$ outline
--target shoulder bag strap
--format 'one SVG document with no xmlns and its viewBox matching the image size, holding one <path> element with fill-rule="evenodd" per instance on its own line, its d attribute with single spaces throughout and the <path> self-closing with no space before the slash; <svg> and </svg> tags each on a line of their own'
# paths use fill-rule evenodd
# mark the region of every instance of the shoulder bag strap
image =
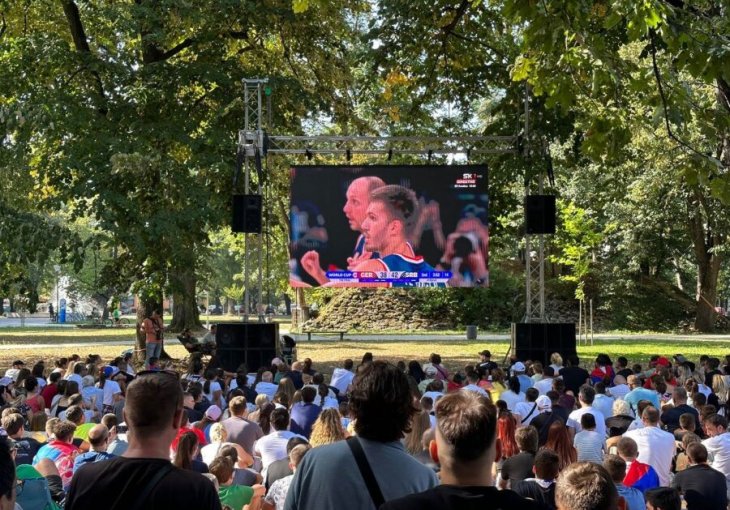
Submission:
<svg viewBox="0 0 730 510">
<path fill-rule="evenodd" d="M 168 463 L 157 472 L 148 482 L 144 488 L 139 494 L 132 505 L 127 508 L 133 510 L 137 510 L 143 508 L 147 499 L 154 489 L 168 473 L 172 471 L 173 467 L 172 463 Z"/>
<path fill-rule="evenodd" d="M 536 402 L 533 406 L 533 407 L 526 417 L 521 420 L 521 423 L 524 423 L 534 412 L 537 406 Z"/>
<path fill-rule="evenodd" d="M 351 450 L 356 462 L 361 475 L 367 487 L 369 494 L 377 510 L 385 502 L 384 498 L 371 467 L 366 457 L 358 438 L 354 436 L 346 440 Z"/>
</svg>

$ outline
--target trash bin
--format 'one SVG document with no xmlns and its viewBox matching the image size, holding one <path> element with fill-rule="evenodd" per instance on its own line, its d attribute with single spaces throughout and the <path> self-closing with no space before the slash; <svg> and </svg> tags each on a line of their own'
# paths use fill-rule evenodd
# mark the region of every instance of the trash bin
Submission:
<svg viewBox="0 0 730 510">
<path fill-rule="evenodd" d="M 469 340 L 476 340 L 477 338 L 477 326 L 475 325 L 467 325 L 466 330 L 466 339 Z"/>
</svg>

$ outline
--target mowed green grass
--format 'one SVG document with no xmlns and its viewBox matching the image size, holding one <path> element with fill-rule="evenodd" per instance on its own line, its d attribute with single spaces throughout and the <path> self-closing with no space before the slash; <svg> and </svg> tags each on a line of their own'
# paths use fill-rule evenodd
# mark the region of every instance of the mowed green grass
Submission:
<svg viewBox="0 0 730 510">
<path fill-rule="evenodd" d="M 432 340 L 409 340 L 406 335 L 401 341 L 313 341 L 301 340 L 298 344 L 298 359 L 311 358 L 318 369 L 327 372 L 349 358 L 359 362 L 365 352 L 372 352 L 375 358 L 386 359 L 394 362 L 415 360 L 424 363 L 432 352 L 439 353 L 448 369 L 460 369 L 478 359 L 477 352 L 487 348 L 493 353 L 493 360 L 501 363 L 509 348 L 509 341 L 470 341 L 443 339 L 436 334 Z M 0 330 L 0 368 L 7 367 L 15 359 L 19 358 L 30 364 L 40 359 L 51 359 L 76 353 L 83 356 L 92 353 L 99 354 L 105 359 L 111 359 L 134 345 L 134 329 L 81 329 L 77 328 L 47 329 L 18 329 Z M 730 353 L 730 339 L 708 339 L 688 337 L 682 340 L 673 340 L 623 335 L 620 339 L 598 340 L 592 345 L 579 345 L 578 352 L 583 364 L 590 366 L 598 353 L 605 353 L 614 359 L 622 355 L 627 357 L 630 361 L 645 364 L 653 354 L 670 356 L 680 352 L 690 359 L 695 359 L 704 354 L 721 358 Z M 172 357 L 183 358 L 185 351 L 173 337 L 166 342 L 166 349 Z M 83 343 L 83 346 L 69 347 L 61 346 L 70 343 Z M 111 341 L 122 342 L 126 345 L 107 345 Z M 53 347 L 39 344 L 59 345 Z"/>
</svg>

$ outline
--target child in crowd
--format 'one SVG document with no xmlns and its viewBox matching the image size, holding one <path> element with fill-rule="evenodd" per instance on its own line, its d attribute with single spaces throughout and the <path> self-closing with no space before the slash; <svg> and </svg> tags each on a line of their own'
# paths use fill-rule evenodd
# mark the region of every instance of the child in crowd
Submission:
<svg viewBox="0 0 730 510">
<path fill-rule="evenodd" d="M 596 423 L 594 414 L 586 413 L 581 416 L 581 424 L 582 430 L 575 435 L 574 442 L 574 446 L 577 451 L 577 462 L 593 462 L 601 465 L 603 461 L 603 454 L 606 450 L 605 438 L 600 435 L 596 430 Z"/>
</svg>

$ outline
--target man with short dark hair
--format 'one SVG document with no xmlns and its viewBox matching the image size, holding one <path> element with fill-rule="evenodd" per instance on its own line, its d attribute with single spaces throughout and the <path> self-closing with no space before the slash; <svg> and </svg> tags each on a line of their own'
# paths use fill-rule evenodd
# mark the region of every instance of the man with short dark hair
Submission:
<svg viewBox="0 0 730 510">
<path fill-rule="evenodd" d="M 616 486 L 619 496 L 623 498 L 626 504 L 626 510 L 645 510 L 645 502 L 644 497 L 641 491 L 633 487 L 628 487 L 623 484 L 626 472 L 626 462 L 620 456 L 614 455 L 606 455 L 604 459 L 603 464 L 614 482 Z"/>
<path fill-rule="evenodd" d="M 618 455 L 626 462 L 626 472 L 622 483 L 628 487 L 633 487 L 639 490 L 643 493 L 648 490 L 659 486 L 660 483 L 658 475 L 652 466 L 643 463 L 637 460 L 639 454 L 637 443 L 632 439 L 628 437 L 622 437 L 617 444 Z"/>
<path fill-rule="evenodd" d="M 536 456 L 533 471 L 536 476 L 515 483 L 511 488 L 521 496 L 536 501 L 546 507 L 551 509 L 555 509 L 555 482 L 559 474 L 560 460 L 558 456 L 553 450 L 547 449 L 541 449 Z"/>
<path fill-rule="evenodd" d="M 577 355 L 570 355 L 568 358 L 568 366 L 564 367 L 560 372 L 561 377 L 565 384 L 566 389 L 572 391 L 574 395 L 578 394 L 580 387 L 590 382 L 590 374 L 584 368 L 580 367 L 580 362 Z"/>
<path fill-rule="evenodd" d="M 77 472 L 73 478 L 65 506 L 66 510 L 86 510 L 90 508 L 103 508 L 107 510 L 125 510 L 130 508 L 164 510 L 178 510 L 182 508 L 204 508 L 214 510 L 221 510 L 220 501 L 213 485 L 197 473 L 177 468 L 170 463 L 170 446 L 183 422 L 182 392 L 178 377 L 165 371 L 141 374 L 128 386 L 123 418 L 129 427 L 129 447 L 123 456 L 106 461 L 90 464 Z M 136 501 L 142 496 L 146 496 L 144 501 Z"/>
<path fill-rule="evenodd" d="M 273 462 L 287 457 L 287 452 L 286 447 L 289 440 L 296 435 L 294 432 L 287 430 L 289 426 L 289 412 L 284 408 L 277 408 L 271 414 L 271 424 L 273 428 L 271 433 L 263 437 L 256 442 L 254 446 L 254 453 L 261 458 L 262 466 L 261 474 L 265 478 L 268 467 Z"/>
<path fill-rule="evenodd" d="M 554 369 L 552 366 L 549 365 L 543 368 L 543 378 L 534 384 L 534 388 L 538 390 L 539 395 L 545 395 L 552 390 L 553 381 L 555 376 Z"/>
<path fill-rule="evenodd" d="M 343 368 L 334 368 L 330 383 L 330 387 L 335 387 L 338 391 L 338 397 L 342 397 L 346 394 L 349 387 L 355 374 L 352 370 L 354 365 L 353 359 L 346 359 L 343 364 Z"/>
<path fill-rule="evenodd" d="M 717 414 L 713 414 L 703 418 L 703 424 L 706 432 L 709 437 L 702 442 L 706 448 L 711 459 L 711 466 L 722 473 L 728 479 L 730 479 L 730 433 L 726 432 L 728 423 L 725 417 Z"/>
<path fill-rule="evenodd" d="M 616 488 L 609 474 L 603 466 L 589 462 L 574 463 L 565 468 L 558 479 L 556 486 L 555 498 L 557 510 L 625 510 L 624 500 L 619 496 Z"/>
<path fill-rule="evenodd" d="M 673 407 L 661 414 L 661 421 L 667 431 L 673 434 L 680 426 L 679 419 L 682 414 L 688 413 L 693 415 L 695 420 L 695 431 L 701 431 L 701 428 L 698 411 L 687 404 L 687 392 L 685 388 L 677 385 L 672 392 Z"/>
<path fill-rule="evenodd" d="M 367 465 L 373 473 L 374 485 L 382 495 L 382 500 L 386 501 L 431 488 L 439 482 L 435 473 L 405 452 L 401 439 L 417 410 L 414 406 L 407 376 L 395 366 L 381 361 L 377 360 L 362 367 L 353 381 L 349 405 L 357 437 L 346 441 L 340 441 L 313 449 L 307 454 L 295 473 L 285 504 L 285 510 L 312 509 L 325 510 L 347 508 L 370 510 L 378 507 L 372 499 L 378 499 L 377 494 L 371 495 L 367 489 L 361 470 Z M 358 452 L 359 465 L 353 452 Z M 351 444 L 355 440 L 359 445 Z"/>
<path fill-rule="evenodd" d="M 645 494 L 646 504 L 646 510 L 680 510 L 681 506 L 681 501 L 680 496 L 676 489 L 665 487 L 648 490 Z"/>
<path fill-rule="evenodd" d="M 391 501 L 382 506 L 381 510 L 493 510 L 501 509 L 518 510 L 531 510 L 541 508 L 536 502 L 523 498 L 509 490 L 499 490 L 493 486 L 492 473 L 493 462 L 501 455 L 496 439 L 496 408 L 485 398 L 475 393 L 458 391 L 445 396 L 436 404 L 436 439 L 429 444 L 432 458 L 440 464 L 441 485 L 426 491 Z"/>
<path fill-rule="evenodd" d="M 707 449 L 700 443 L 690 443 L 687 450 L 690 466 L 676 474 L 672 482 L 672 487 L 678 490 L 684 497 L 687 510 L 726 510 L 728 501 L 727 494 L 727 483 L 724 475 L 707 464 L 708 454 Z"/>
<path fill-rule="evenodd" d="M 499 480 L 499 487 L 503 489 L 507 488 L 508 484 L 513 484 L 532 476 L 535 457 L 538 447 L 538 437 L 537 430 L 532 426 L 517 428 L 515 439 L 520 452 L 504 461 Z"/>
<path fill-rule="evenodd" d="M 24 437 L 24 419 L 22 415 L 17 413 L 11 413 L 2 418 L 2 427 L 6 432 L 8 436 L 12 441 L 15 448 L 15 461 L 16 465 L 32 464 L 34 457 L 42 446 L 40 442 L 30 437 Z"/>
<path fill-rule="evenodd" d="M 491 352 L 488 350 L 484 350 L 479 353 L 480 358 L 480 362 L 477 366 L 477 370 L 480 375 L 484 376 L 489 374 L 493 370 L 499 368 L 498 364 L 491 360 Z"/>
<path fill-rule="evenodd" d="M 294 473 L 289 465 L 289 455 L 294 448 L 299 445 L 308 445 L 307 440 L 300 436 L 295 436 L 288 440 L 286 447 L 287 457 L 280 460 L 275 461 L 270 464 L 265 477 L 265 485 L 267 489 L 276 481 Z"/>
<path fill-rule="evenodd" d="M 229 403 L 229 409 L 231 417 L 221 422 L 227 433 L 227 441 L 233 443 L 240 445 L 248 454 L 253 455 L 254 442 L 263 437 L 263 432 L 260 426 L 256 423 L 245 418 L 248 414 L 245 396 L 238 396 L 231 399 Z"/>
<path fill-rule="evenodd" d="M 291 407 L 290 426 L 290 430 L 295 433 L 303 436 L 309 439 L 312 427 L 323 408 L 313 403 L 317 393 L 314 387 L 306 386 L 301 389 L 302 401 L 295 404 Z"/>
<path fill-rule="evenodd" d="M 582 415 L 588 413 L 594 416 L 596 424 L 596 431 L 600 436 L 605 438 L 606 433 L 605 416 L 597 409 L 592 406 L 595 398 L 595 390 L 587 384 L 580 387 L 578 398 L 581 408 L 570 413 L 568 420 L 566 424 L 573 435 L 574 435 L 582 430 L 580 422 Z"/>
</svg>

